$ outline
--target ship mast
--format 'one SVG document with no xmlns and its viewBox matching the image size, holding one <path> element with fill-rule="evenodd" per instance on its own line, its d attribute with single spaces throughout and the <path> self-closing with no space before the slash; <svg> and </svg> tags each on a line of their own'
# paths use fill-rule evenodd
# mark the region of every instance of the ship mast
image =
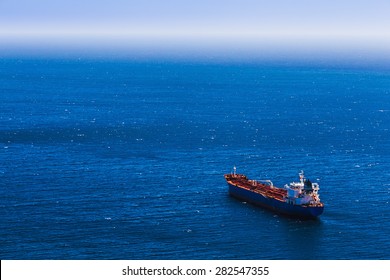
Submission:
<svg viewBox="0 0 390 280">
<path fill-rule="evenodd" d="M 304 172 L 302 169 L 301 172 L 300 171 L 299 176 L 301 184 L 304 184 Z"/>
</svg>

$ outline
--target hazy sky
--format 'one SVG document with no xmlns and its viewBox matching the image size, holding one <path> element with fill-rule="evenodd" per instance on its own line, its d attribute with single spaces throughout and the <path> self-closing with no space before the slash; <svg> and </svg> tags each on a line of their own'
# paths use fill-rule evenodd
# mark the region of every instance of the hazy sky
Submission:
<svg viewBox="0 0 390 280">
<path fill-rule="evenodd" d="M 91 45 L 99 42 L 106 46 L 114 45 L 131 46 L 159 45 L 166 48 L 183 46 L 192 47 L 198 46 L 214 48 L 220 47 L 242 49 L 303 48 L 364 49 L 385 50 L 390 49 L 390 0 L 384 0 L 275 0 L 155 0 L 0 0 L 0 44 L 35 45 L 51 43 L 58 45 Z"/>
</svg>

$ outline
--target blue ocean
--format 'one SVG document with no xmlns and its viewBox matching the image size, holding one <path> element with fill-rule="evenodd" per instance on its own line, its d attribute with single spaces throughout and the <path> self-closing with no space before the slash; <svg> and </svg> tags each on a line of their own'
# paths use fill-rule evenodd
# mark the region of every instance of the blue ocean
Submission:
<svg viewBox="0 0 390 280">
<path fill-rule="evenodd" d="M 304 259 L 390 259 L 390 68 L 370 66 L 326 65 L 320 63 L 224 62 L 112 59 L 2 58 L 0 66 L 0 259 Z M 321 200 L 325 205 L 324 213 L 317 220 L 304 220 L 289 218 L 230 197 L 223 175 L 232 172 L 233 166 L 252 179 L 271 179 L 274 185 L 281 187 L 297 179 L 301 169 L 312 182 L 319 182 Z"/>
</svg>

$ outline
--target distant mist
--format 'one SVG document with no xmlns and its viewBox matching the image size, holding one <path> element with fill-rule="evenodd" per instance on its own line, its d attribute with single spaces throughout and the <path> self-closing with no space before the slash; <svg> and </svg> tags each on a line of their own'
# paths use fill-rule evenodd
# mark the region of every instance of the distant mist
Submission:
<svg viewBox="0 0 390 280">
<path fill-rule="evenodd" d="M 390 62 L 389 42 L 380 38 L 361 38 L 342 36 L 334 36 L 322 37 L 310 35 L 304 36 L 295 36 L 289 35 L 278 37 L 269 35 L 261 36 L 250 36 L 230 34 L 140 34 L 123 36 L 119 34 L 81 34 L 23 34 L 23 36 L 1 35 L 0 56 L 5 57 L 33 57 L 37 56 L 54 57 L 118 58 L 137 59 L 164 59 L 214 61 L 294 61 L 332 63 L 344 61 L 350 63 L 386 63 Z"/>
<path fill-rule="evenodd" d="M 15 1 L 0 1 L 0 56 L 90 57 L 103 58 L 160 59 L 219 61 L 313 61 L 325 63 L 333 63 L 344 61 L 351 63 L 388 63 L 390 59 L 390 2 L 386 0 L 360 1 L 353 0 L 323 1 L 296 0 L 292 1 L 242 0 L 200 0 L 196 1 L 178 0 L 157 1 L 125 0 L 108 1 L 78 0 L 21 0 Z"/>
</svg>

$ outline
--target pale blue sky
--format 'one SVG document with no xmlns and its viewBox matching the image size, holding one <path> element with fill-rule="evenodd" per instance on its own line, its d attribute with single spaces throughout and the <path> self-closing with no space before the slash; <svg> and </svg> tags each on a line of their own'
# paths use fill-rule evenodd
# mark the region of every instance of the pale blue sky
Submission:
<svg viewBox="0 0 390 280">
<path fill-rule="evenodd" d="M 193 48 L 197 46 L 217 49 L 221 47 L 238 51 L 246 49 L 310 49 L 314 48 L 333 49 L 370 49 L 384 51 L 390 48 L 390 0 L 340 0 L 336 1 L 328 0 L 267 0 L 180 0 L 70 0 L 0 0 L 0 39 L 3 45 L 10 44 L 15 45 L 35 45 L 51 43 L 58 45 L 94 45 L 98 42 L 105 46 L 158 46 L 168 49 L 172 46 L 176 48 Z"/>
</svg>

